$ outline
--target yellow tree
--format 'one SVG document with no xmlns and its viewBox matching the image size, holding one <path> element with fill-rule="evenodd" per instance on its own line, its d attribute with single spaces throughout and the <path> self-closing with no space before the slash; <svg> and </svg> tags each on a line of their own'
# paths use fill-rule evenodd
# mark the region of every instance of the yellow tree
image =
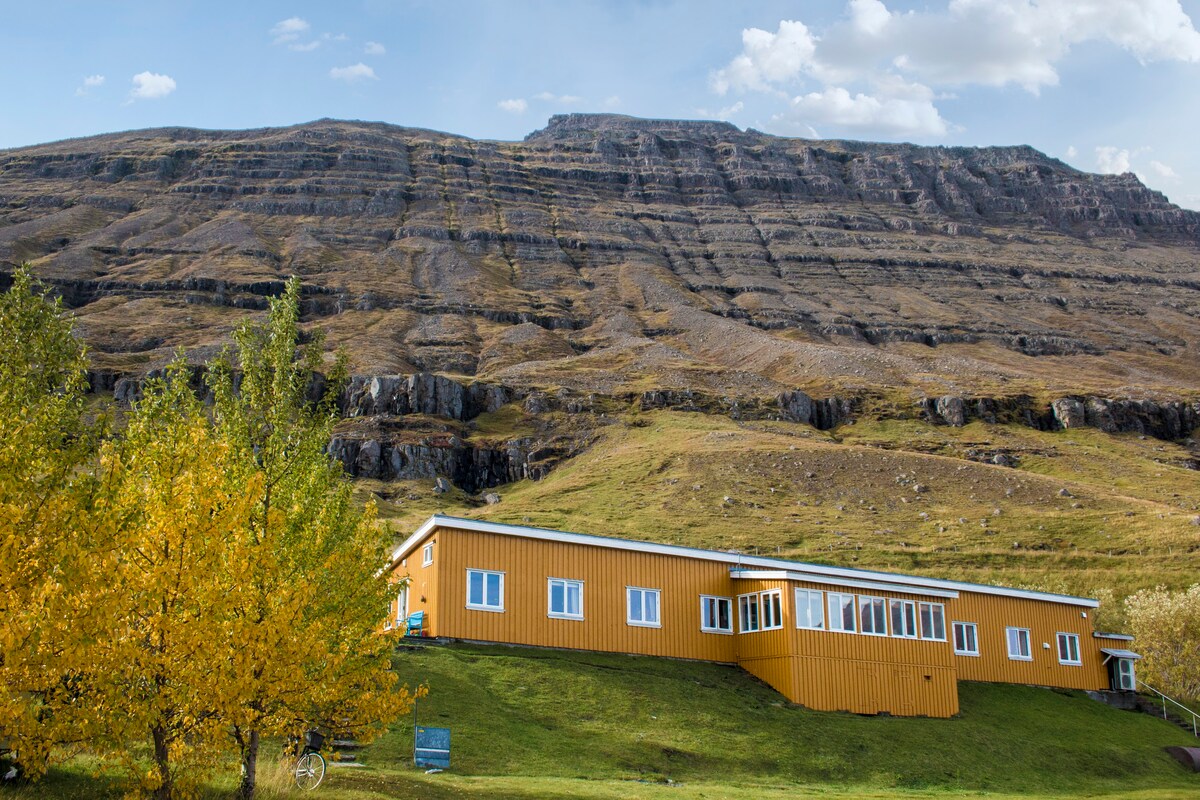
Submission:
<svg viewBox="0 0 1200 800">
<path fill-rule="evenodd" d="M 1172 592 L 1162 587 L 1137 593 L 1126 599 L 1127 620 L 1143 659 L 1138 666 L 1141 677 L 1160 691 L 1190 700 L 1200 699 L 1200 583 L 1182 591 Z"/>
<path fill-rule="evenodd" d="M 87 472 L 78 470 L 92 455 L 93 430 L 85 421 L 86 360 L 58 301 L 50 301 L 25 268 L 16 271 L 11 288 L 0 297 L 0 743 L 14 750 L 28 775 L 43 772 L 52 744 L 84 737 L 94 716 L 79 712 L 77 668 L 87 661 L 88 638 L 77 626 L 89 617 L 94 525 L 90 505 L 95 496 L 95 483 Z"/>
<path fill-rule="evenodd" d="M 228 551 L 235 547 L 259 486 L 255 475 L 244 481 L 232 480 L 236 467 L 230 445 L 216 437 L 206 411 L 188 387 L 186 365 L 177 360 L 164 380 L 152 381 L 131 416 L 124 435 L 103 447 L 99 466 L 111 490 L 108 495 L 113 510 L 112 573 L 107 578 L 110 619 L 93 650 L 95 668 L 86 675 L 90 700 L 107 724 L 107 737 L 128 764 L 141 776 L 142 789 L 161 799 L 193 795 L 221 751 L 228 750 L 227 728 L 219 712 L 229 692 L 227 663 L 237 647 L 233 639 Z M 147 773 L 138 768 L 143 743 L 149 743 L 153 766 Z"/>
<path fill-rule="evenodd" d="M 242 757 L 243 775 L 239 793 L 246 799 L 254 796 L 259 739 L 265 734 L 297 733 L 312 725 L 366 740 L 411 705 L 412 693 L 396 686 L 390 667 L 390 643 L 379 632 L 393 593 L 379 567 L 385 562 L 387 538 L 376 528 L 373 504 L 360 510 L 352 500 L 350 482 L 326 450 L 336 417 L 335 398 L 346 372 L 340 356 L 319 399 L 309 398 L 322 357 L 323 336 L 317 331 L 299 348 L 299 280 L 291 279 L 283 296 L 272 300 L 266 324 L 244 324 L 234 335 L 236 351 L 226 353 L 209 370 L 217 431 L 236 456 L 238 481 L 254 488 L 254 505 L 235 547 L 228 549 L 226 571 L 240 577 L 230 588 L 234 645 L 227 681 L 233 688 L 224 707 L 224 718 L 231 726 Z"/>
</svg>

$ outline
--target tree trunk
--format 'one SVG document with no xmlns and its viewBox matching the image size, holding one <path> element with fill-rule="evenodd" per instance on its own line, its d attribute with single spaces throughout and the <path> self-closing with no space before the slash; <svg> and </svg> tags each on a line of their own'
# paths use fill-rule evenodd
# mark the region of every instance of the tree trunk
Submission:
<svg viewBox="0 0 1200 800">
<path fill-rule="evenodd" d="M 259 733 L 256 729 L 249 732 L 242 750 L 242 769 L 241 782 L 239 788 L 239 800 L 252 800 L 255 794 L 257 757 L 259 746 Z"/>
<path fill-rule="evenodd" d="M 161 782 L 152 795 L 155 800 L 171 800 L 173 791 L 172 778 L 170 769 L 168 739 L 166 732 L 162 725 L 156 725 L 151 729 L 154 752 L 154 759 Z"/>
</svg>

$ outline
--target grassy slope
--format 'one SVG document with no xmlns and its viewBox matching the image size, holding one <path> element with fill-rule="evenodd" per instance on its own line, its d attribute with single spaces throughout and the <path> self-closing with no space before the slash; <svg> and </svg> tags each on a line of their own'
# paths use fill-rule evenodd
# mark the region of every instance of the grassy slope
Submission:
<svg viewBox="0 0 1200 800">
<path fill-rule="evenodd" d="M 411 769 L 411 718 L 403 720 L 361 754 L 367 770 L 334 769 L 320 795 L 334 799 L 401 797 L 614 798 L 713 798 L 854 797 L 909 798 L 973 795 L 989 797 L 1132 797 L 1182 800 L 1200 794 L 1200 776 L 1186 772 L 1163 752 L 1164 745 L 1195 743 L 1190 735 L 1151 716 L 1112 710 L 1077 693 L 1027 687 L 964 683 L 960 687 L 962 713 L 953 720 L 875 717 L 815 712 L 787 705 L 780 695 L 734 667 L 628 656 L 516 648 L 457 645 L 404 651 L 396 656 L 397 669 L 407 682 L 426 682 L 431 692 L 418 708 L 421 724 L 452 728 L 453 769 L 431 777 Z M 53 771 L 47 784 L 22 791 L 23 798 L 120 796 L 117 782 L 90 779 L 86 762 Z M 272 775 L 269 758 L 264 765 L 264 798 L 292 796 L 282 775 Z M 228 797 L 237 766 L 230 764 L 222 781 L 209 787 L 207 797 Z"/>
<path fill-rule="evenodd" d="M 595 444 L 539 482 L 525 481 L 500 488 L 500 505 L 477 507 L 461 493 L 432 496 L 429 482 L 387 487 L 363 484 L 401 501 L 383 503 L 382 511 L 404 535 L 434 511 L 587 532 L 715 548 L 733 548 L 791 558 L 1088 593 L 1110 588 L 1119 594 L 1154 584 L 1188 585 L 1200 574 L 1200 529 L 1192 524 L 1200 494 L 1200 473 L 1181 466 L 1189 453 L 1181 446 L 1134 435 L 1111 436 L 1089 429 L 1054 432 L 973 423 L 959 430 L 912 421 L 862 422 L 827 433 L 788 423 L 744 423 L 699 414 L 656 412 L 622 417 L 602 430 Z M 481 418 L 479 436 L 498 437 L 523 423 L 509 408 L 497 418 Z M 1021 460 L 1016 469 L 969 461 L 968 452 L 1014 452 Z"/>
</svg>

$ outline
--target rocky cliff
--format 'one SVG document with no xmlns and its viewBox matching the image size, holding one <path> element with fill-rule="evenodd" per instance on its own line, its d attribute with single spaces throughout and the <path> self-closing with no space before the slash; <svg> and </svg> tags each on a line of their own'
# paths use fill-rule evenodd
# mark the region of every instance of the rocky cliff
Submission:
<svg viewBox="0 0 1200 800">
<path fill-rule="evenodd" d="M 181 345 L 203 357 L 248 310 L 260 309 L 290 273 L 304 278 L 307 319 L 324 324 L 363 374 L 442 372 L 531 388 L 559 386 L 608 394 L 644 387 L 764 398 L 799 386 L 816 393 L 910 385 L 915 395 L 1006 394 L 1041 388 L 1057 393 L 1191 393 L 1200 383 L 1194 333 L 1200 310 L 1200 215 L 1177 208 L 1130 176 L 1088 175 L 1026 147 L 946 148 L 778 138 L 720 123 L 652 121 L 605 115 L 569 115 L 517 142 L 491 142 L 379 124 L 328 121 L 253 131 L 147 130 L 0 152 L 0 269 L 26 260 L 74 306 L 99 370 L 144 373 Z"/>
</svg>

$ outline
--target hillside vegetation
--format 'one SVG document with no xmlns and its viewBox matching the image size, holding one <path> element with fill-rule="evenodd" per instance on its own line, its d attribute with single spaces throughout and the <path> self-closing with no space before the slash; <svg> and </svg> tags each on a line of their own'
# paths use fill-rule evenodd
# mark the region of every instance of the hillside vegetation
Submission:
<svg viewBox="0 0 1200 800">
<path fill-rule="evenodd" d="M 318 793 L 333 800 L 397 797 L 444 798 L 730 798 L 734 800 L 795 797 L 918 798 L 959 796 L 1060 798 L 1098 797 L 1182 800 L 1200 793 L 1200 776 L 1184 771 L 1162 749 L 1195 742 L 1188 733 L 1145 714 L 1113 710 L 1076 692 L 994 684 L 960 683 L 961 714 L 953 720 L 875 717 L 811 711 L 787 704 L 783 697 L 735 667 L 643 657 L 493 646 L 451 645 L 400 649 L 394 663 L 404 681 L 426 683 L 431 691 L 417 708 L 417 722 L 452 730 L 452 769 L 430 776 L 411 768 L 412 717 L 398 720 L 389 733 L 362 752 L 363 769 L 335 768 Z M 56 771 L 25 798 L 118 796 L 115 783 L 86 779 L 86 760 Z M 280 775 L 264 787 L 275 796 L 292 796 Z M 227 787 L 214 784 L 206 796 L 223 797 Z"/>
<path fill-rule="evenodd" d="M 863 421 L 828 432 L 789 423 L 743 422 L 697 413 L 651 412 L 621 416 L 599 430 L 593 445 L 539 481 L 522 481 L 498 489 L 502 502 L 488 506 L 456 490 L 441 496 L 431 493 L 432 482 L 360 483 L 382 497 L 381 513 L 403 537 L 434 511 L 513 523 L 814 561 L 1091 594 L 1162 584 L 1178 587 L 1190 584 L 1200 572 L 1199 471 L 1188 467 L 1193 454 L 1184 446 L 1130 434 L 1112 435 L 1089 429 L 1043 432 L 1021 427 L 972 423 L 960 429 L 912 421 Z M 476 436 L 509 436 L 524 423 L 512 408 L 479 418 Z M 997 453 L 1012 454 L 1016 468 L 979 463 Z"/>
</svg>

